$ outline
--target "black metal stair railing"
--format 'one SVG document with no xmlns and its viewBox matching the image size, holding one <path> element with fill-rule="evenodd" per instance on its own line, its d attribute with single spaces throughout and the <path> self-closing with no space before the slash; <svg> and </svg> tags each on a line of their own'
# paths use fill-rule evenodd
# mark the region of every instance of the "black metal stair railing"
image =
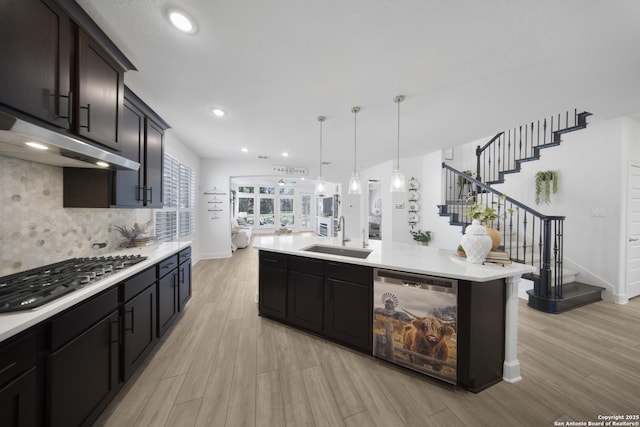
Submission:
<svg viewBox="0 0 640 427">
<path fill-rule="evenodd" d="M 577 109 L 571 113 L 567 111 L 564 115 L 560 114 L 543 120 L 520 126 L 498 133 L 485 144 L 476 148 L 476 180 L 490 184 L 503 182 L 505 174 L 512 173 L 520 171 L 521 162 L 539 159 L 539 149 L 559 145 L 562 134 L 585 128 L 587 125 L 586 118 L 592 114 L 587 112 L 577 113 Z"/>
<path fill-rule="evenodd" d="M 563 234 L 564 216 L 551 216 L 545 215 L 509 197 L 474 178 L 443 163 L 445 179 L 444 204 L 439 206 L 441 216 L 449 216 L 451 225 L 460 225 L 464 229 L 473 221 L 466 212 L 473 203 L 479 203 L 486 207 L 495 208 L 497 219 L 487 224 L 499 232 L 502 238 L 501 249 L 509 253 L 511 260 L 536 267 L 536 272 L 523 277 L 534 281 L 534 295 L 541 298 L 562 299 L 563 245 Z"/>
</svg>

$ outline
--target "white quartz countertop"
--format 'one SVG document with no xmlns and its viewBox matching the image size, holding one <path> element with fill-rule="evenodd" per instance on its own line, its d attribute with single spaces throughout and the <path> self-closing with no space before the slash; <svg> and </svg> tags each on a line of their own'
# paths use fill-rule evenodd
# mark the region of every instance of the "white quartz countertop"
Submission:
<svg viewBox="0 0 640 427">
<path fill-rule="evenodd" d="M 328 238 L 316 236 L 279 235 L 281 236 L 257 236 L 253 243 L 254 248 L 269 251 L 320 259 L 336 261 L 347 263 L 450 278 L 480 282 L 521 275 L 535 270 L 532 266 L 516 263 L 507 266 L 491 265 L 478 265 L 469 263 L 457 255 L 455 251 L 414 244 L 368 240 L 368 249 L 372 250 L 368 257 L 364 259 L 306 251 L 304 249 L 315 244 L 335 246 L 341 246 L 340 238 Z M 362 249 L 362 240 L 346 242 L 346 247 Z"/>
<path fill-rule="evenodd" d="M 160 261 L 192 245 L 190 241 L 176 242 L 160 243 L 144 247 L 120 249 L 111 253 L 101 254 L 99 256 L 134 255 L 140 254 L 149 258 L 123 270 L 112 274 L 98 281 L 92 282 L 84 287 L 74 291 L 45 305 L 29 310 L 5 313 L 0 313 L 0 342 L 25 330 L 99 293 L 156 264 Z"/>
</svg>

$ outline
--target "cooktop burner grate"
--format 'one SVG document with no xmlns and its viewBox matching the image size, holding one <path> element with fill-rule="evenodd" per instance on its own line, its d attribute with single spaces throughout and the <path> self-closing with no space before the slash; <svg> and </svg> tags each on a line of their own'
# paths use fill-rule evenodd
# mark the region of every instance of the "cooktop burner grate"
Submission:
<svg viewBox="0 0 640 427">
<path fill-rule="evenodd" d="M 140 255 L 122 255 L 116 256 L 76 258 L 14 274 L 0 278 L 0 312 L 8 312 L 32 309 L 43 305 L 113 273 L 130 267 L 148 258 Z"/>
</svg>

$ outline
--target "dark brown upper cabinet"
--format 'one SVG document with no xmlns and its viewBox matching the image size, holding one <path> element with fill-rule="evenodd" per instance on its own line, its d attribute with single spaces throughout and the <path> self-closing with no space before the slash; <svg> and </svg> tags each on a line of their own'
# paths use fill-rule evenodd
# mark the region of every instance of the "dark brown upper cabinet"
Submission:
<svg viewBox="0 0 640 427">
<path fill-rule="evenodd" d="M 128 70 L 136 70 L 134 66 L 77 3 L 71 0 L 1 0 L 0 5 L 0 44 L 5 61 L 0 69 L 0 108 L 36 124 L 52 128 L 62 133 L 69 133 L 115 151 L 121 151 L 120 128 L 124 96 L 124 73 Z"/>
<path fill-rule="evenodd" d="M 71 27 L 70 21 L 63 9 L 51 0 L 3 0 L 0 4 L 0 39 L 4 60 L 0 72 L 0 80 L 2 87 L 0 91 L 0 103 L 5 107 L 17 110 L 56 127 L 66 129 L 70 127 L 72 110 L 70 81 Z"/>
<path fill-rule="evenodd" d="M 100 47 L 98 43 L 79 28 L 77 34 L 77 87 L 77 108 L 73 110 L 76 115 L 75 125 L 72 129 L 79 135 L 117 151 L 121 150 L 122 143 L 120 137 L 119 126 L 122 113 L 124 94 L 124 70 Z"/>
</svg>

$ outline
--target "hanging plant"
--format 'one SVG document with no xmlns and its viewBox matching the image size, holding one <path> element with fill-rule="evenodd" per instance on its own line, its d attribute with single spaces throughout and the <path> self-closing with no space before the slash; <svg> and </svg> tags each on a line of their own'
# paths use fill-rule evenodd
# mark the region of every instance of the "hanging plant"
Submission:
<svg viewBox="0 0 640 427">
<path fill-rule="evenodd" d="M 540 171 L 535 174 L 535 203 L 538 204 L 542 201 L 549 205 L 551 194 L 557 193 L 558 189 L 559 174 L 558 171 L 549 170 L 547 171 Z"/>
</svg>

